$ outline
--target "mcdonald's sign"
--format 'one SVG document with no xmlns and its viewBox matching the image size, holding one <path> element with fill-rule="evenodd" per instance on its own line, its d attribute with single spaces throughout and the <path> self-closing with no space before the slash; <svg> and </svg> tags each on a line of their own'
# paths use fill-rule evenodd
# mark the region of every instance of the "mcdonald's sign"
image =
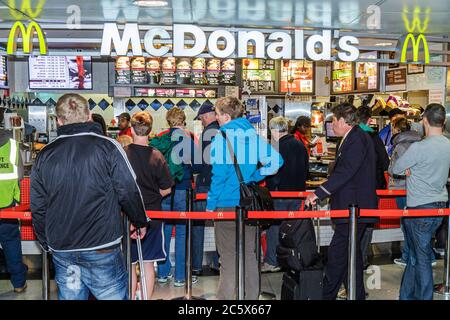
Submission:
<svg viewBox="0 0 450 320">
<path fill-rule="evenodd" d="M 32 8 L 31 0 L 22 0 L 20 8 L 20 12 L 18 9 L 18 6 L 16 6 L 16 0 L 8 0 L 8 4 L 10 12 L 10 14 L 13 18 L 17 20 L 30 19 L 36 19 L 41 13 L 46 2 L 46 0 L 39 0 L 35 7 L 35 9 Z"/>
<path fill-rule="evenodd" d="M 25 26 L 21 21 L 16 21 L 12 27 L 9 34 L 7 46 L 7 54 L 12 55 L 16 52 L 17 48 L 17 40 L 21 34 L 23 46 L 23 52 L 26 54 L 32 53 L 33 45 L 33 39 L 36 32 L 39 42 L 40 54 L 43 55 L 47 54 L 47 46 L 44 34 L 40 26 L 34 21 L 30 22 L 26 29 Z"/>
<path fill-rule="evenodd" d="M 403 63 L 407 62 L 406 59 L 409 43 L 411 40 L 413 52 L 413 61 L 416 62 L 419 60 L 420 45 L 422 42 L 424 52 L 425 64 L 428 64 L 430 59 L 429 54 L 428 44 L 426 39 L 424 35 L 422 34 L 418 35 L 417 38 L 412 34 L 410 33 L 405 37 L 403 41 L 403 45 L 401 54 L 401 58 L 400 62 Z"/>
<path fill-rule="evenodd" d="M 408 19 L 409 11 L 407 7 L 404 7 L 402 15 L 405 27 L 408 33 L 399 43 L 403 43 L 400 62 L 405 64 L 407 61 L 407 53 L 410 40 L 412 44 L 413 56 L 413 61 L 418 63 L 420 48 L 420 44 L 423 44 L 423 47 L 425 64 L 429 64 L 429 53 L 428 44 L 426 38 L 423 34 L 428 30 L 429 16 L 431 11 L 428 7 L 424 12 L 425 16 L 423 23 L 420 17 L 421 11 L 422 11 L 420 7 L 416 6 L 413 11 L 413 18 L 411 23 Z"/>
</svg>

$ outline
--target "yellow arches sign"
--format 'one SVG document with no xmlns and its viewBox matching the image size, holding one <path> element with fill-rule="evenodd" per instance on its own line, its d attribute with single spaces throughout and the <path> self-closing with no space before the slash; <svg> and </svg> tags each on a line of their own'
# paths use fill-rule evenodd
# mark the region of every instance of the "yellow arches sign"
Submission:
<svg viewBox="0 0 450 320">
<path fill-rule="evenodd" d="M 423 47 L 424 56 L 424 60 L 425 64 L 428 64 L 430 59 L 429 52 L 428 44 L 425 36 L 424 35 L 428 27 L 430 10 L 428 7 L 425 11 L 425 18 L 422 24 L 420 17 L 421 11 L 420 7 L 415 7 L 413 14 L 413 19 L 411 23 L 408 19 L 408 9 L 404 7 L 402 15 L 406 30 L 409 32 L 406 36 L 402 37 L 402 44 L 401 56 L 400 63 L 407 63 L 407 53 L 410 41 L 412 45 L 413 55 L 413 62 L 419 62 L 420 43 Z"/>
<path fill-rule="evenodd" d="M 43 55 L 47 54 L 47 46 L 44 34 L 40 26 L 34 21 L 30 22 L 26 29 L 25 26 L 22 22 L 18 21 L 12 26 L 9 34 L 7 46 L 7 54 L 11 55 L 15 53 L 17 49 L 17 41 L 20 35 L 22 37 L 23 49 L 23 54 L 28 54 L 32 53 L 33 45 L 33 40 L 36 32 L 40 50 L 40 54 Z"/>
</svg>

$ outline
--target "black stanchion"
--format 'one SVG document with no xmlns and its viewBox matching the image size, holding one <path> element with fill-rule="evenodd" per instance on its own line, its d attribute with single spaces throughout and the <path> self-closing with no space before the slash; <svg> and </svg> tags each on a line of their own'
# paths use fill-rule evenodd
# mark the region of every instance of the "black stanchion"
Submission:
<svg viewBox="0 0 450 320">
<path fill-rule="evenodd" d="M 438 294 L 443 295 L 446 300 L 450 298 L 450 220 L 449 222 L 450 216 L 449 218 L 448 216 L 444 218 L 447 219 L 447 232 L 446 247 L 444 259 L 444 270 L 443 283 L 435 285 L 434 290 L 435 293 Z"/>
<path fill-rule="evenodd" d="M 348 255 L 348 289 L 347 300 L 356 300 L 356 254 L 357 246 L 356 242 L 357 236 L 357 219 L 359 214 L 359 210 L 358 206 L 354 205 L 349 205 L 349 232 Z"/>
<path fill-rule="evenodd" d="M 50 278 L 49 265 L 49 261 L 48 252 L 43 249 L 42 250 L 42 299 L 45 300 L 49 300 L 50 298 Z"/>
<path fill-rule="evenodd" d="M 256 226 L 256 243 L 255 245 L 256 249 L 256 253 L 258 265 L 259 283 L 259 300 L 274 300 L 276 299 L 276 295 L 270 292 L 265 292 L 261 290 L 261 280 L 262 276 L 261 267 L 261 229 L 259 221 L 257 221 Z"/>
<path fill-rule="evenodd" d="M 125 257 L 128 275 L 128 296 L 130 300 L 132 296 L 132 267 L 133 269 L 131 258 L 131 248 L 130 227 L 130 223 L 127 217 L 124 214 L 125 224 Z"/>
<path fill-rule="evenodd" d="M 199 297 L 194 297 L 192 294 L 192 220 L 187 218 L 186 223 L 186 245 L 185 268 L 186 283 L 185 288 L 185 296 L 181 297 L 174 298 L 173 300 L 205 300 Z M 192 189 L 186 189 L 186 205 L 188 213 L 193 211 L 194 197 L 194 193 Z"/>
<path fill-rule="evenodd" d="M 245 237 L 245 226 L 246 210 L 241 207 L 237 207 L 236 210 L 236 296 L 237 300 L 244 300 L 245 294 Z"/>
</svg>

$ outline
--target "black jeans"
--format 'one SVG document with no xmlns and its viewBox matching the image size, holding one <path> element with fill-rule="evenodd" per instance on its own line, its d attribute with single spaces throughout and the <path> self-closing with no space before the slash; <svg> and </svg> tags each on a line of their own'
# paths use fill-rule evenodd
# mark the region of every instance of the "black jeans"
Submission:
<svg viewBox="0 0 450 320">
<path fill-rule="evenodd" d="M 324 283 L 324 300 L 335 300 L 342 284 L 347 282 L 348 276 L 348 248 L 349 224 L 337 224 L 335 227 L 334 234 L 328 250 L 328 262 L 326 267 Z M 366 229 L 366 224 L 361 223 L 357 225 L 357 239 L 356 262 L 356 300 L 365 300 L 364 278 L 363 269 L 363 263 L 360 245 Z"/>
</svg>

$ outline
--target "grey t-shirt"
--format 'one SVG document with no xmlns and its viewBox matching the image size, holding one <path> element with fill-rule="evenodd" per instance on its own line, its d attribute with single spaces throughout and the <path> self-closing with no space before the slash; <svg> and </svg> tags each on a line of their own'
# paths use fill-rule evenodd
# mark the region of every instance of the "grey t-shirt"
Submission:
<svg viewBox="0 0 450 320">
<path fill-rule="evenodd" d="M 406 179 L 407 187 L 407 207 L 413 207 L 434 202 L 444 202 L 448 201 L 448 197 L 446 185 L 450 167 L 450 140 L 443 136 L 430 136 L 419 142 L 413 143 L 407 151 L 398 159 L 393 168 L 393 173 L 399 175 L 404 173 L 406 169 L 410 169 L 411 175 Z"/>
</svg>

